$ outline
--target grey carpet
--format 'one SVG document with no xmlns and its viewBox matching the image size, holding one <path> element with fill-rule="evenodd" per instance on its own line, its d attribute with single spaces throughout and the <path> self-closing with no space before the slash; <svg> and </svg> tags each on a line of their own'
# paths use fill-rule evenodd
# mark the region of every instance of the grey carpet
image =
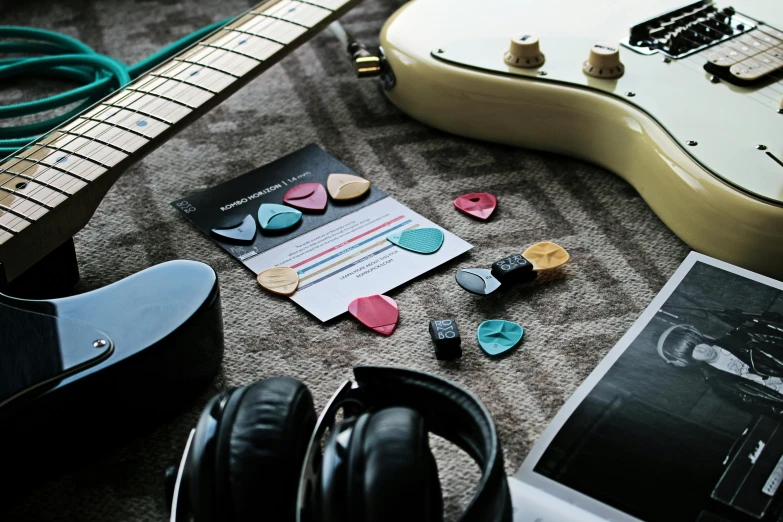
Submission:
<svg viewBox="0 0 783 522">
<path fill-rule="evenodd" d="M 79 291 L 100 287 L 157 263 L 176 258 L 190 258 L 210 263 L 220 274 L 227 348 L 221 378 L 184 413 L 145 435 L 20 499 L 5 520 L 164 520 L 161 474 L 179 455 L 200 408 L 215 390 L 274 375 L 292 375 L 306 381 L 320 407 L 356 364 L 382 364 L 408 367 L 441 375 L 473 390 L 493 412 L 504 445 L 507 472 L 513 473 L 556 411 L 645 307 L 686 255 L 688 248 L 667 230 L 629 185 L 602 169 L 570 159 L 455 138 L 412 121 L 387 102 L 374 81 L 357 81 L 335 38 L 321 34 L 127 172 L 110 192 L 87 227 L 75 237 L 82 273 Z M 264 294 L 247 271 L 170 208 L 170 201 L 229 179 L 297 149 L 313 141 L 396 198 L 475 245 L 469 254 L 391 293 L 401 309 L 400 326 L 390 338 L 377 336 L 347 317 L 324 326 L 291 303 Z M 121 2 L 68 0 L 1 1 L 0 23 L 50 28 L 76 37 L 98 50 L 131 64 L 202 25 L 239 13 L 253 3 L 247 0 L 130 0 Z M 455 285 L 453 273 L 458 266 L 483 266 L 541 240 L 554 240 L 569 250 L 573 260 L 561 273 L 542 278 L 533 284 L 485 298 L 469 295 Z M 437 453 L 448 511 L 452 515 L 465 503 L 476 480 L 476 468 L 460 453 L 436 440 Z M 489 317 L 519 321 L 527 330 L 524 345 L 508 357 L 493 361 L 483 355 L 472 337 L 478 324 Z M 436 362 L 427 330 L 428 318 L 455 317 L 464 336 L 462 360 L 450 363 Z M 367 42 L 377 41 L 379 29 L 401 0 L 368 0 L 343 18 L 348 29 Z M 491 223 L 479 223 L 456 212 L 451 202 L 455 196 L 475 190 L 498 194 L 500 207 Z M 2 99 L 27 99 L 30 84 L 16 84 L 2 87 Z"/>
</svg>

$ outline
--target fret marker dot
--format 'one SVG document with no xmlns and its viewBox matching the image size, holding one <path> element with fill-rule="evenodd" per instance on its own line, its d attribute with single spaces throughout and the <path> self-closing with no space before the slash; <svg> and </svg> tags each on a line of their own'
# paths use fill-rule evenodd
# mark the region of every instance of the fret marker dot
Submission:
<svg viewBox="0 0 783 522">
<path fill-rule="evenodd" d="M 56 159 L 57 164 L 58 163 L 62 163 L 67 161 L 67 157 L 63 156 Z"/>
<path fill-rule="evenodd" d="M 21 190 L 22 190 L 28 187 L 27 183 L 23 182 L 20 182 L 15 185 L 16 189 Z"/>
<path fill-rule="evenodd" d="M 287 11 L 290 13 L 296 10 L 296 7 L 294 7 L 290 9 Z"/>
<path fill-rule="evenodd" d="M 144 127 L 147 125 L 147 121 L 144 120 L 140 120 L 136 122 L 136 125 L 140 127 Z"/>
<path fill-rule="evenodd" d="M 200 71 L 194 71 L 190 73 L 190 76 L 194 76 L 200 73 L 198 72 Z"/>
<path fill-rule="evenodd" d="M 238 45 L 242 45 L 246 43 L 248 41 L 246 40 L 240 40 L 242 41 L 238 42 Z"/>
</svg>

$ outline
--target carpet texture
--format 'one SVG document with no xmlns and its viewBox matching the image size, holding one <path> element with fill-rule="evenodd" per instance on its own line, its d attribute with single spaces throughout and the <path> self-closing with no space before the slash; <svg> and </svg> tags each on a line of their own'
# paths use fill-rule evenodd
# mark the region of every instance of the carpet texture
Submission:
<svg viewBox="0 0 783 522">
<path fill-rule="evenodd" d="M 165 468 L 177 460 L 201 407 L 215 390 L 275 375 L 292 375 L 307 382 L 319 408 L 358 363 L 403 366 L 443 376 L 469 388 L 483 400 L 496 419 L 506 458 L 506 472 L 513 473 L 554 414 L 651 300 L 688 252 L 688 248 L 669 232 L 628 184 L 602 169 L 570 159 L 456 138 L 412 121 L 386 101 L 375 81 L 358 81 L 334 36 L 322 33 L 128 171 L 106 197 L 88 226 L 75 237 L 82 272 L 79 292 L 100 287 L 167 259 L 188 258 L 207 262 L 219 272 L 224 312 L 226 347 L 222 375 L 185 413 L 20 499 L 3 520 L 164 521 L 161 477 Z M 398 330 L 389 338 L 378 336 L 347 316 L 324 325 L 289 302 L 263 292 L 247 270 L 194 228 L 169 205 L 171 201 L 232 178 L 314 141 L 398 200 L 473 244 L 472 252 L 390 293 L 400 307 Z M 132 64 L 196 28 L 246 10 L 250 0 L 131 0 L 114 2 L 95 0 L 12 0 L 0 3 L 0 23 L 50 28 L 74 36 L 100 51 Z M 542 240 L 556 241 L 570 252 L 573 260 L 559 273 L 546 276 L 531 284 L 483 298 L 463 292 L 453 281 L 456 267 L 489 266 L 491 262 Z M 477 477 L 476 465 L 449 445 L 434 441 L 450 519 L 468 501 Z M 478 323 L 493 317 L 521 323 L 527 331 L 523 345 L 508 356 L 494 361 L 482 354 L 474 339 Z M 349 31 L 373 44 L 385 19 L 401 4 L 400 0 L 367 0 L 342 19 Z M 463 336 L 463 359 L 453 362 L 437 362 L 427 330 L 429 318 L 455 317 Z M 477 222 L 454 210 L 454 197 L 477 190 L 497 194 L 500 206 L 490 223 Z M 3 101 L 28 99 L 31 85 L 21 83 L 1 86 Z"/>
</svg>

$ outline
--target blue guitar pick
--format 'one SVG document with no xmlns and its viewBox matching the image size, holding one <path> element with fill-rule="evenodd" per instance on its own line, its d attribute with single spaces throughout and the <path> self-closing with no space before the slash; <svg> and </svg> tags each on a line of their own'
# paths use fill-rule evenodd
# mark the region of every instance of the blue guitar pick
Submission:
<svg viewBox="0 0 783 522">
<path fill-rule="evenodd" d="M 408 230 L 402 232 L 389 235 L 386 239 L 396 245 L 407 250 L 422 254 L 431 254 L 437 251 L 442 245 L 444 241 L 444 235 L 441 230 L 434 228 L 416 228 L 418 229 Z"/>
<path fill-rule="evenodd" d="M 251 242 L 254 240 L 256 233 L 256 225 L 255 220 L 252 215 L 247 215 L 242 222 L 242 223 L 236 226 L 228 228 L 218 228 L 212 229 L 212 233 L 223 238 L 239 242 Z"/>
<path fill-rule="evenodd" d="M 516 347 L 522 340 L 524 333 L 524 329 L 518 324 L 513 322 L 502 320 L 488 320 L 480 324 L 477 331 L 477 337 L 479 345 L 488 355 L 492 356 L 501 354 Z"/>
<path fill-rule="evenodd" d="M 258 214 L 258 220 L 262 229 L 267 230 L 276 230 L 274 231 L 284 230 L 297 224 L 302 219 L 302 212 L 294 208 L 278 204 L 263 204 L 259 207 Z"/>
</svg>

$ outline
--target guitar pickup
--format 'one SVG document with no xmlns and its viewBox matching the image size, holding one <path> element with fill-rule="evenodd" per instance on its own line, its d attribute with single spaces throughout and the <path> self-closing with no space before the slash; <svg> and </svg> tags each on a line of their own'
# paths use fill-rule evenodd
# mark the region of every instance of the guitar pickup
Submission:
<svg viewBox="0 0 783 522">
<path fill-rule="evenodd" d="M 773 73 L 783 69 L 783 32 L 765 25 L 734 40 L 725 43 L 710 54 L 704 67 L 706 71 L 735 85 L 748 86 L 764 80 Z"/>
</svg>

